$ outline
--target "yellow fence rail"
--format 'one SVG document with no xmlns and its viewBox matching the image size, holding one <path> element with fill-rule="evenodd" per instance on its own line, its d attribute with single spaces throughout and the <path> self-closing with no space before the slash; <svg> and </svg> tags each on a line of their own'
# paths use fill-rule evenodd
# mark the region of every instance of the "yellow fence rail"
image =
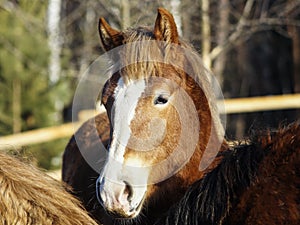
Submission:
<svg viewBox="0 0 300 225">
<path fill-rule="evenodd" d="M 228 99 L 224 100 L 225 106 L 225 114 L 240 113 L 252 112 L 263 111 L 278 110 L 289 109 L 293 109 L 300 108 L 300 94 L 289 94 L 285 95 L 271 96 L 256 97 L 240 98 L 232 99 Z"/>
<path fill-rule="evenodd" d="M 76 131 L 85 120 L 95 115 L 95 111 L 92 110 L 82 112 L 83 116 L 79 116 L 81 122 L 63 124 L 63 125 L 39 129 L 11 135 L 0 137 L 0 150 L 18 148 L 21 146 L 36 144 L 46 142 L 57 139 L 69 137 Z M 275 110 L 286 109 L 293 109 L 300 108 L 300 94 L 290 94 L 288 95 L 257 97 L 246 98 L 226 99 L 225 102 L 225 112 L 220 112 L 223 113 L 229 114 L 236 113 L 241 113 L 261 111 Z"/>
</svg>

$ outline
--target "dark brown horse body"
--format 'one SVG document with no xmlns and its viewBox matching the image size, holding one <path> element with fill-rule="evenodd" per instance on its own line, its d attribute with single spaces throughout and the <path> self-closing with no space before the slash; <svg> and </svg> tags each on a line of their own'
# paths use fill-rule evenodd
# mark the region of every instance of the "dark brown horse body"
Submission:
<svg viewBox="0 0 300 225">
<path fill-rule="evenodd" d="M 300 159 L 300 123 L 295 123 L 272 133 L 267 131 L 263 132 L 259 132 L 246 144 L 237 145 L 221 153 L 223 158 L 220 164 L 203 178 L 194 183 L 179 202 L 171 208 L 167 215 L 162 218 L 157 224 L 171 225 L 180 224 L 198 225 L 217 224 L 231 225 L 238 224 L 254 225 L 255 224 L 267 225 L 276 224 L 288 224 L 295 225 L 300 223 L 300 171 L 299 167 Z"/>
<path fill-rule="evenodd" d="M 219 146 L 217 143 L 220 124 L 211 101 L 205 76 L 198 77 L 203 82 L 199 85 L 184 72 L 172 66 L 159 63 L 155 64 L 135 63 L 126 66 L 126 59 L 121 58 L 119 63 L 125 67 L 115 72 L 105 85 L 102 96 L 102 102 L 105 106 L 108 114 L 101 114 L 85 123 L 76 133 L 67 146 L 63 157 L 63 180 L 73 188 L 73 193 L 80 198 L 87 209 L 97 220 L 105 225 L 112 224 L 153 224 L 159 220 L 159 224 L 258 224 L 264 221 L 266 225 L 274 222 L 295 224 L 299 223 L 299 174 L 300 130 L 299 123 L 276 133 L 259 136 L 247 144 L 230 148 L 222 138 Z M 100 139 L 109 150 L 117 155 L 120 150 L 115 147 L 115 134 L 113 129 L 119 128 L 115 124 L 112 107 L 119 104 L 115 98 L 118 91 L 118 85 L 123 84 L 129 89 L 133 79 L 147 80 L 146 84 L 152 83 L 151 76 L 146 72 L 150 68 L 155 76 L 173 80 L 175 84 L 179 84 L 191 98 L 198 116 L 200 126 L 199 139 L 194 152 L 187 164 L 166 180 L 153 184 L 143 184 L 138 188 L 143 188 L 145 195 L 138 206 L 143 206 L 141 212 L 136 208 L 127 210 L 130 205 L 130 197 L 139 191 L 131 183 L 133 178 L 127 175 L 125 182 L 116 188 L 115 184 L 104 180 L 106 174 L 112 174 L 119 170 L 106 164 L 103 174 L 99 176 L 82 157 L 81 153 L 94 152 Z M 194 62 L 190 62 L 178 52 L 174 54 L 171 49 L 173 44 L 189 48 L 186 44 L 179 39 L 173 16 L 164 9 L 159 9 L 158 16 L 153 31 L 144 28 L 132 29 L 124 32 L 120 32 L 113 29 L 101 18 L 99 30 L 103 47 L 108 51 L 115 47 L 144 39 L 149 40 L 162 41 L 166 43 L 165 47 L 160 49 L 163 57 L 174 57 L 180 69 L 181 64 L 193 69 L 189 71 L 204 74 L 205 69 L 198 71 L 193 66 Z M 174 116 L 173 109 L 163 105 L 170 99 L 176 100 L 176 96 L 171 89 L 169 99 L 160 98 L 149 101 L 149 95 L 136 104 L 135 115 L 130 124 L 132 132 L 136 131 L 138 135 L 143 135 L 143 130 L 149 121 L 146 112 L 153 111 L 157 117 L 166 115 L 165 108 L 169 109 L 171 122 L 167 123 L 167 132 L 163 141 L 163 146 L 158 147 L 156 152 L 133 152 L 127 145 L 123 149 L 122 157 L 118 156 L 125 164 L 129 162 L 147 163 L 146 159 L 151 160 L 156 164 L 160 154 L 169 153 L 177 142 L 176 130 L 182 129 Z M 212 140 L 219 153 L 209 167 L 199 172 L 199 164 L 212 137 L 217 137 Z M 142 57 L 143 46 L 137 45 L 136 49 L 125 49 L 121 55 L 130 53 L 136 57 Z M 155 83 L 150 87 L 142 87 L 150 93 L 166 87 Z M 158 100 L 160 108 L 153 109 L 153 105 Z M 144 56 L 155 54 L 155 52 L 147 51 Z M 80 150 L 76 141 L 81 141 Z M 153 174 L 143 173 L 150 178 Z M 271 211 L 264 213 L 264 208 Z M 276 220 L 271 216 L 276 213 Z M 136 218 L 132 218 L 132 210 Z M 144 77 L 140 78 L 141 70 Z M 121 169 L 118 174 L 123 174 Z M 100 188 L 96 187 L 96 181 Z M 102 192 L 96 196 L 96 192 Z M 291 191 L 284 195 L 287 190 Z"/>
<path fill-rule="evenodd" d="M 74 136 L 73 136 L 67 146 L 63 156 L 63 161 L 62 180 L 68 184 L 72 189 L 74 195 L 80 199 L 85 207 L 93 216 L 96 219 L 104 224 L 112 221 L 110 217 L 106 215 L 104 211 L 97 200 L 96 195 L 96 179 L 98 178 L 99 174 L 93 170 L 82 156 Z M 77 132 L 76 137 L 81 139 L 77 141 L 83 141 L 85 147 L 84 151 L 92 151 L 98 147 L 99 137 L 107 148 L 109 136 L 109 122 L 106 114 L 100 114 L 84 123 L 84 124 Z"/>
<path fill-rule="evenodd" d="M 248 144 L 239 144 L 219 154 L 223 158 L 219 165 L 202 179 L 195 182 L 186 192 L 182 198 L 175 196 L 170 196 L 178 200 L 167 213 L 156 214 L 161 208 L 161 204 L 156 205 L 157 211 L 153 212 L 148 209 L 150 219 L 139 221 L 131 221 L 131 224 L 152 224 L 159 220 L 158 224 L 172 225 L 179 224 L 250 224 L 262 224 L 266 225 L 279 224 L 299 224 L 300 218 L 300 127 L 299 122 L 271 133 L 267 131 L 257 133 Z M 71 139 L 64 156 L 64 168 L 63 179 L 73 187 L 75 195 L 81 199 L 88 210 L 96 218 L 104 224 L 110 224 L 113 220 L 106 214 L 97 201 L 95 195 L 95 180 L 98 175 L 85 161 L 82 157 L 74 139 Z M 78 131 L 86 142 L 87 151 L 93 148 L 93 142 L 97 142 L 99 137 L 106 141 L 109 134 L 104 128 L 109 125 L 104 113 L 85 123 Z M 90 133 L 96 120 L 96 127 L 99 133 Z"/>
</svg>

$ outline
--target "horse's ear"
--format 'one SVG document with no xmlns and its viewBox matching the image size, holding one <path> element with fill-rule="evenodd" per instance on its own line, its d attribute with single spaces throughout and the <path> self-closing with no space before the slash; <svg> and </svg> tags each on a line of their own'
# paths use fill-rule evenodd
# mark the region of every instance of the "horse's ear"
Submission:
<svg viewBox="0 0 300 225">
<path fill-rule="evenodd" d="M 99 34 L 102 46 L 106 52 L 122 44 L 123 37 L 120 31 L 114 29 L 106 22 L 104 18 L 100 18 L 99 20 L 98 31 L 99 29 Z"/>
<path fill-rule="evenodd" d="M 154 29 L 154 35 L 156 39 L 157 40 L 161 41 L 165 41 L 169 43 L 173 43 L 177 44 L 179 43 L 179 39 L 178 34 L 177 27 L 172 14 L 165 9 L 163 8 L 158 8 L 158 13 L 155 24 Z"/>
</svg>

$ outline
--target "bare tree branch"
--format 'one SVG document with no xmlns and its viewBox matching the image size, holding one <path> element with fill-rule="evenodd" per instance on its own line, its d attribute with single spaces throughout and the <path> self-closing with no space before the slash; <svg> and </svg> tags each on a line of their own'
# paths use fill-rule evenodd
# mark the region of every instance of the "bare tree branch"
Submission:
<svg viewBox="0 0 300 225">
<path fill-rule="evenodd" d="M 300 20 L 292 19 L 286 17 L 284 18 L 280 17 L 272 18 L 262 17 L 258 19 L 252 19 L 248 18 L 250 14 L 254 4 L 254 0 L 248 0 L 245 6 L 241 17 L 233 33 L 229 36 L 227 40 L 223 45 L 219 45 L 214 48 L 210 53 L 210 58 L 213 62 L 222 52 L 226 51 L 236 45 L 239 39 L 243 36 L 249 35 L 253 32 L 264 30 L 276 29 L 276 27 L 290 25 L 296 26 L 300 26 Z M 293 7 L 300 6 L 299 2 L 291 4 Z M 292 9 L 289 5 L 288 9 L 290 10 L 285 10 L 285 13 Z"/>
<path fill-rule="evenodd" d="M 223 51 L 229 50 L 227 49 L 232 46 L 232 44 L 236 42 L 236 41 L 242 34 L 244 30 L 243 27 L 244 27 L 246 23 L 246 19 L 248 18 L 252 8 L 253 8 L 254 0 L 248 0 L 244 8 L 243 13 L 236 27 L 236 29 L 229 37 L 227 41 L 223 45 L 219 45 L 214 48 L 211 52 L 210 55 L 210 59 L 213 60 Z"/>
</svg>

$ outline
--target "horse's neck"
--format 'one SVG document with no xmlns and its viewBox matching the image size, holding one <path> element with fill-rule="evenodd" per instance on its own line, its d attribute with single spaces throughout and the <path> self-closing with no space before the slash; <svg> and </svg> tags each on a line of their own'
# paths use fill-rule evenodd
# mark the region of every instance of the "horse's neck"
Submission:
<svg viewBox="0 0 300 225">
<path fill-rule="evenodd" d="M 203 171 L 204 175 L 208 173 L 217 167 L 221 162 L 224 156 L 223 156 L 222 152 L 224 152 L 228 150 L 229 148 L 228 142 L 224 139 L 220 147 L 219 148 L 218 152 L 216 153 L 215 157 L 209 166 Z"/>
</svg>

